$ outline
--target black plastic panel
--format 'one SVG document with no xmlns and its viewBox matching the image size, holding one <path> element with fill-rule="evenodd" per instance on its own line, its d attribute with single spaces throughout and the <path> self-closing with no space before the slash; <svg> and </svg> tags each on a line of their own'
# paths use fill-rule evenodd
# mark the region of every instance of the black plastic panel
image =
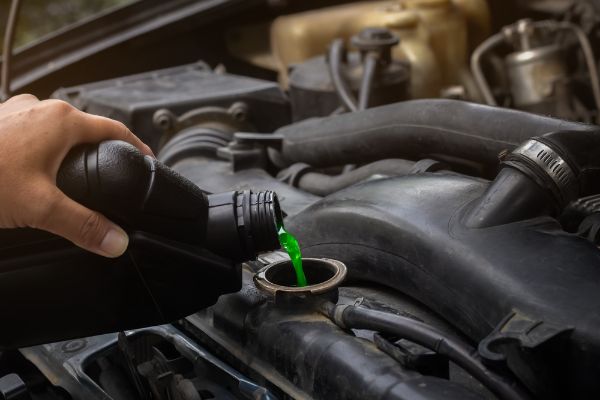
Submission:
<svg viewBox="0 0 600 400">
<path fill-rule="evenodd" d="M 235 102 L 245 102 L 248 106 L 249 122 L 260 131 L 270 132 L 290 122 L 289 104 L 286 97 L 276 83 L 235 75 L 214 73 L 202 63 L 198 63 L 89 84 L 57 90 L 52 97 L 68 101 L 84 111 L 116 119 L 126 124 L 133 132 L 154 149 L 157 148 L 161 132 L 153 125 L 152 118 L 155 111 L 165 107 L 178 116 L 193 109 L 205 106 L 215 106 L 228 107 Z"/>
</svg>

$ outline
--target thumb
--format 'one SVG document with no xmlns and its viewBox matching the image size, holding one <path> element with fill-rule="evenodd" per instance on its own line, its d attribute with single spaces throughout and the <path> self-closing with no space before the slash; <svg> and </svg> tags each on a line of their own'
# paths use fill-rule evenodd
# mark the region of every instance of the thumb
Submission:
<svg viewBox="0 0 600 400">
<path fill-rule="evenodd" d="M 49 209 L 47 213 L 42 219 L 43 223 L 37 224 L 36 228 L 42 229 L 63 237 L 84 249 L 103 256 L 113 258 L 122 255 L 127 248 L 129 239 L 125 231 L 102 215 L 81 205 L 64 195 L 60 190 L 56 189 L 51 196 Z"/>
</svg>

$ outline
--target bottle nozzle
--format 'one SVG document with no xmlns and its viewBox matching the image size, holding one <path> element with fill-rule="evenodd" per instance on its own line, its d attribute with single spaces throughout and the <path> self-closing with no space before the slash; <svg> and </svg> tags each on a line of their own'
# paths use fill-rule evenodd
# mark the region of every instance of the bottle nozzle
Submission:
<svg viewBox="0 0 600 400">
<path fill-rule="evenodd" d="M 209 209 L 206 243 L 208 248 L 216 253 L 238 261 L 255 259 L 258 253 L 278 249 L 280 246 L 278 238 L 278 227 L 282 225 L 282 215 L 277 196 L 273 191 L 263 191 L 255 193 L 251 191 L 236 192 L 208 195 Z"/>
</svg>

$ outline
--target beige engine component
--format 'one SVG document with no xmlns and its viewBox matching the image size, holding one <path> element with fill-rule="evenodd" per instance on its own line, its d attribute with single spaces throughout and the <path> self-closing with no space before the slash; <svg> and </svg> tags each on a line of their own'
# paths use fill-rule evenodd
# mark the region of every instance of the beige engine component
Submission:
<svg viewBox="0 0 600 400">
<path fill-rule="evenodd" d="M 257 42 L 248 36 L 252 31 L 251 27 L 242 28 L 242 34 L 236 37 L 247 39 L 239 43 L 229 41 L 230 49 L 235 54 L 257 65 L 277 70 L 283 87 L 287 87 L 288 70 L 291 65 L 325 53 L 332 40 L 338 38 L 348 39 L 366 27 L 384 27 L 392 31 L 400 37 L 402 43 L 394 49 L 393 58 L 409 61 L 411 65 L 411 98 L 438 97 L 442 89 L 448 86 L 461 84 L 467 68 L 467 62 L 470 51 L 489 34 L 489 11 L 485 0 L 389 0 L 385 1 L 364 1 L 279 17 L 272 24 L 270 29 L 271 43 L 271 55 L 261 51 L 247 52 L 236 51 L 249 41 Z"/>
<path fill-rule="evenodd" d="M 366 27 L 384 27 L 396 33 L 401 39 L 400 45 L 394 49 L 393 58 L 410 61 L 411 67 L 411 98 L 438 97 L 444 87 L 462 83 L 462 77 L 467 69 L 469 50 L 485 38 L 489 33 L 489 11 L 485 0 L 393 0 L 391 1 L 368 1 L 321 9 L 280 17 L 273 22 L 271 29 L 271 46 L 279 71 L 281 83 L 287 87 L 287 72 L 290 65 L 324 53 L 332 40 L 338 37 L 348 39 Z"/>
</svg>

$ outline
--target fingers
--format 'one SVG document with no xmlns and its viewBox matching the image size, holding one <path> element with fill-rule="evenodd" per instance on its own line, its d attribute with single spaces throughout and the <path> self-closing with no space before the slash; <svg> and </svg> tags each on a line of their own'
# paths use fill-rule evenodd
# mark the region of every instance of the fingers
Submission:
<svg viewBox="0 0 600 400">
<path fill-rule="evenodd" d="M 63 237 L 84 249 L 103 256 L 113 258 L 122 255 L 128 247 L 128 236 L 122 229 L 102 215 L 83 206 L 70 199 L 57 189 L 53 188 L 45 209 L 34 227 L 48 231 Z"/>
<path fill-rule="evenodd" d="M 4 221 L 2 227 L 28 226 L 45 230 L 61 236 L 86 250 L 108 257 L 118 257 L 126 251 L 128 244 L 127 234 L 119 227 L 99 213 L 88 209 L 69 198 L 55 186 L 56 174 L 65 156 L 73 146 L 85 143 L 97 143 L 104 140 L 122 140 L 131 144 L 147 155 L 152 155 L 151 150 L 121 123 L 105 118 L 87 114 L 60 100 L 49 100 L 39 101 L 34 95 L 14 96 L 0 106 L 0 121 L 2 125 L 0 132 L 2 170 L 0 176 L 8 190 L 5 196 L 0 197 L 0 219 Z"/>
<path fill-rule="evenodd" d="M 93 142 L 99 142 L 105 140 L 121 140 L 129 143 L 135 146 L 143 153 L 154 157 L 153 151 L 128 129 L 123 123 L 107 118 L 89 114 L 85 114 L 86 118 L 84 125 L 84 132 L 82 132 L 86 141 Z"/>
</svg>

